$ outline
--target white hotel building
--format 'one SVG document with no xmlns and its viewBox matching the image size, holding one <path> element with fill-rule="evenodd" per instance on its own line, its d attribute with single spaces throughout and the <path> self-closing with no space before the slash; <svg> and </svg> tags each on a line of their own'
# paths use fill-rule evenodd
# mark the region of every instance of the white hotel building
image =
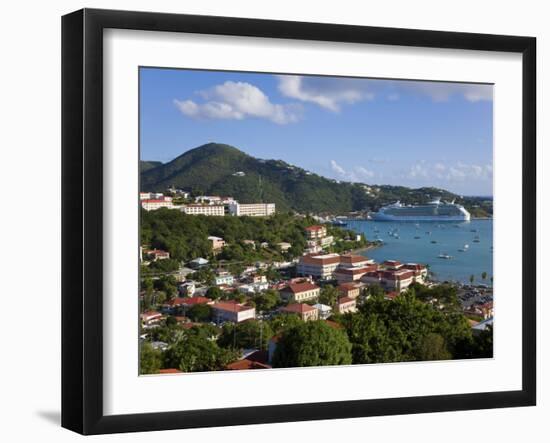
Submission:
<svg viewBox="0 0 550 443">
<path fill-rule="evenodd" d="M 236 216 L 266 217 L 271 215 L 275 213 L 275 203 L 259 203 L 243 204 L 236 202 L 229 202 L 228 206 L 229 214 Z"/>
<path fill-rule="evenodd" d="M 191 215 L 219 216 L 225 216 L 225 210 L 224 205 L 204 205 L 196 204 L 194 205 L 187 205 L 182 207 L 181 210 L 185 213 Z"/>
</svg>

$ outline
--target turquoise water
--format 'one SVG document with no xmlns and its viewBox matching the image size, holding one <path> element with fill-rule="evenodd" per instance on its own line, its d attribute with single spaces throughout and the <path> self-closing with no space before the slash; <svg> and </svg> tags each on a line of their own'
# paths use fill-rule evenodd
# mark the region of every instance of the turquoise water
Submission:
<svg viewBox="0 0 550 443">
<path fill-rule="evenodd" d="M 364 234 L 368 240 L 376 240 L 379 236 L 384 242 L 383 246 L 362 253 L 378 262 L 391 259 L 403 262 L 415 262 L 429 265 L 430 270 L 433 274 L 432 278 L 439 281 L 448 280 L 463 282 L 469 282 L 470 275 L 475 275 L 475 282 L 490 284 L 490 278 L 493 274 L 493 220 L 475 220 L 468 222 L 457 223 L 449 222 L 390 222 L 349 220 L 347 228 Z M 451 259 L 437 258 L 441 254 L 451 255 Z M 487 272 L 488 277 L 484 282 L 481 277 L 482 272 Z M 458 251 L 466 245 L 470 245 L 465 252 Z M 479 236 L 479 243 L 474 242 L 475 236 Z M 392 236 L 389 231 L 394 232 L 399 238 Z"/>
</svg>

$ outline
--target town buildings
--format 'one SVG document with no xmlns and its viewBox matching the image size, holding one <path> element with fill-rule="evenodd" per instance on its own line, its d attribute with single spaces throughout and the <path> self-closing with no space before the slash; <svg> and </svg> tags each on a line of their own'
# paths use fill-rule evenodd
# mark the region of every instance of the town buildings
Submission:
<svg viewBox="0 0 550 443">
<path fill-rule="evenodd" d="M 319 318 L 319 311 L 314 307 L 307 304 L 301 303 L 292 303 L 281 309 L 281 312 L 287 314 L 295 314 L 299 316 L 301 320 L 305 321 L 318 320 Z"/>
<path fill-rule="evenodd" d="M 346 297 L 354 299 L 357 299 L 361 293 L 361 289 L 366 285 L 358 282 L 347 282 L 339 285 L 338 290 L 341 297 Z"/>
<path fill-rule="evenodd" d="M 255 308 L 238 303 L 234 301 L 220 301 L 222 302 L 217 302 L 212 305 L 213 313 L 213 318 L 216 323 L 222 323 L 228 321 L 228 322 L 239 323 L 249 319 L 255 319 Z"/>
<path fill-rule="evenodd" d="M 322 255 L 305 255 L 300 258 L 297 267 L 297 275 L 310 276 L 321 279 L 325 279 L 332 278 L 334 272 L 340 263 L 340 255 L 336 254 L 326 254 Z"/>
<path fill-rule="evenodd" d="M 225 205 L 193 204 L 185 205 L 180 208 L 183 213 L 190 215 L 194 215 L 217 216 L 225 216 Z"/>
<path fill-rule="evenodd" d="M 258 203 L 244 204 L 234 201 L 228 203 L 227 207 L 230 215 L 239 216 L 264 217 L 270 216 L 275 213 L 276 209 L 274 203 Z"/>
<path fill-rule="evenodd" d="M 148 211 L 156 210 L 161 208 L 165 208 L 172 209 L 174 208 L 171 197 L 163 197 L 158 198 L 146 199 L 141 200 L 141 204 L 142 208 Z"/>
<path fill-rule="evenodd" d="M 357 303 L 356 299 L 348 297 L 342 297 L 338 299 L 336 306 L 337 311 L 341 314 L 350 313 L 356 312 L 357 308 Z"/>
<path fill-rule="evenodd" d="M 322 225 L 313 225 L 315 226 L 310 226 L 305 228 L 306 232 L 306 235 L 309 240 L 315 240 L 320 239 L 326 236 L 327 234 L 326 226 Z"/>
<path fill-rule="evenodd" d="M 226 246 L 226 243 L 224 239 L 220 237 L 213 236 L 209 236 L 208 239 L 211 243 L 212 249 L 214 252 L 218 252 Z"/>
<path fill-rule="evenodd" d="M 283 299 L 290 302 L 301 302 L 309 300 L 313 300 L 317 298 L 320 294 L 320 288 L 316 285 L 308 281 L 302 282 L 289 284 L 285 287 L 280 290 L 280 294 Z"/>
</svg>

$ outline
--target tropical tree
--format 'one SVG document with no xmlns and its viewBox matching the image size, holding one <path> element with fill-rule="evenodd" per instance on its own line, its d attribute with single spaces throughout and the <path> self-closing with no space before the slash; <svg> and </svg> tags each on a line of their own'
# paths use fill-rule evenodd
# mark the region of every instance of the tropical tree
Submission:
<svg viewBox="0 0 550 443">
<path fill-rule="evenodd" d="M 488 272 L 483 271 L 485 272 L 482 272 L 481 276 L 482 280 L 486 280 L 488 274 L 486 273 Z"/>
<path fill-rule="evenodd" d="M 283 332 L 278 340 L 273 359 L 273 367 L 296 367 L 352 364 L 351 345 L 344 330 L 336 329 L 321 321 L 310 321 L 301 323 Z"/>
<path fill-rule="evenodd" d="M 221 348 L 213 341 L 198 334 L 191 333 L 186 335 L 179 341 L 165 352 L 165 367 L 176 368 L 184 372 L 214 371 L 224 369 L 226 365 L 237 358 L 237 354 L 230 350 Z"/>
<path fill-rule="evenodd" d="M 470 284 L 473 284 L 475 279 L 475 277 L 472 273 L 469 278 Z"/>
<path fill-rule="evenodd" d="M 274 334 L 268 322 L 250 320 L 238 324 L 228 323 L 222 328 L 222 332 L 218 340 L 218 344 L 224 348 L 243 349 L 265 349 L 269 340 Z"/>
<path fill-rule="evenodd" d="M 142 342 L 140 349 L 140 374 L 153 374 L 158 373 L 162 366 L 162 352 L 153 348 L 149 342 Z"/>
<path fill-rule="evenodd" d="M 334 306 L 335 305 L 338 298 L 338 289 L 331 285 L 326 285 L 321 289 L 319 298 L 319 302 L 326 305 L 330 306 Z"/>
</svg>

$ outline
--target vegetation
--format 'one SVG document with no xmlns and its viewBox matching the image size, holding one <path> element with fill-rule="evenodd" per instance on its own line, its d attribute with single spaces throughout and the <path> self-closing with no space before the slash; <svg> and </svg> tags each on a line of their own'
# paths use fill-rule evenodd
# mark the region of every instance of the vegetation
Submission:
<svg viewBox="0 0 550 443">
<path fill-rule="evenodd" d="M 268 340 L 274 335 L 269 323 L 254 320 L 250 320 L 236 325 L 232 323 L 227 323 L 222 327 L 222 332 L 218 340 L 218 344 L 222 347 L 232 349 L 267 349 Z"/>
<path fill-rule="evenodd" d="M 284 331 L 278 341 L 273 360 L 273 368 L 290 367 L 321 366 L 330 365 L 344 365 L 352 363 L 351 345 L 344 331 L 332 327 L 322 321 L 310 321 L 301 323 Z"/>
<path fill-rule="evenodd" d="M 195 194 L 231 195 L 242 203 L 261 202 L 275 202 L 279 211 L 293 210 L 302 213 L 343 213 L 354 211 L 376 210 L 382 205 L 399 200 L 407 204 L 424 203 L 438 196 L 446 200 L 453 200 L 466 206 L 475 217 L 486 217 L 492 215 L 492 198 L 462 197 L 441 189 L 427 187 L 415 189 L 398 186 L 379 185 L 371 186 L 360 183 L 341 182 L 323 177 L 287 163 L 281 160 L 260 160 L 248 155 L 232 146 L 214 143 L 209 143 L 186 152 L 168 163 L 150 167 L 150 162 L 142 162 L 141 184 L 142 190 L 163 192 L 171 185 L 191 191 Z M 245 172 L 244 176 L 232 175 L 238 171 Z"/>
<path fill-rule="evenodd" d="M 176 368 L 184 372 L 211 371 L 221 370 L 229 363 L 237 358 L 237 353 L 227 349 L 221 348 L 213 341 L 194 332 L 192 332 L 185 335 L 165 352 L 165 360 L 164 365 L 168 368 Z"/>
<path fill-rule="evenodd" d="M 466 351 L 474 341 L 473 334 L 466 318 L 462 313 L 456 299 L 456 291 L 450 285 L 431 288 L 425 288 L 417 294 L 418 287 L 411 289 L 394 300 L 388 300 L 379 294 L 373 295 L 361 305 L 359 312 L 342 316 L 340 321 L 345 328 L 352 346 L 353 364 L 447 359 L 452 358 L 472 358 Z M 477 356 L 482 355 L 481 344 Z"/>
<path fill-rule="evenodd" d="M 150 274 L 164 266 L 168 271 L 174 261 L 186 261 L 199 257 L 210 257 L 213 265 L 229 262 L 237 264 L 252 264 L 258 261 L 283 261 L 302 254 L 306 245 L 305 228 L 316 222 L 310 217 L 298 217 L 289 213 L 278 213 L 267 218 L 245 217 L 222 217 L 187 215 L 175 210 L 161 209 L 154 211 L 141 211 L 141 243 L 170 252 L 172 260 L 159 260 L 141 268 L 144 276 Z M 330 233 L 347 248 L 365 246 L 365 239 L 358 242 L 347 240 L 353 238 L 350 231 L 332 227 Z M 208 236 L 223 237 L 227 244 L 220 254 L 213 256 Z M 292 249 L 283 253 L 275 245 L 280 242 L 292 243 Z M 191 277 L 202 282 L 213 276 L 199 275 L 210 271 L 201 270 Z M 267 242 L 268 248 L 255 248 L 243 242 L 247 240 L 252 240 L 259 244 Z M 269 273 L 277 273 L 273 269 Z"/>
<path fill-rule="evenodd" d="M 140 374 L 153 374 L 158 373 L 161 368 L 163 363 L 162 358 L 162 352 L 158 350 L 153 349 L 152 345 L 146 341 L 141 344 L 140 355 Z"/>
</svg>

